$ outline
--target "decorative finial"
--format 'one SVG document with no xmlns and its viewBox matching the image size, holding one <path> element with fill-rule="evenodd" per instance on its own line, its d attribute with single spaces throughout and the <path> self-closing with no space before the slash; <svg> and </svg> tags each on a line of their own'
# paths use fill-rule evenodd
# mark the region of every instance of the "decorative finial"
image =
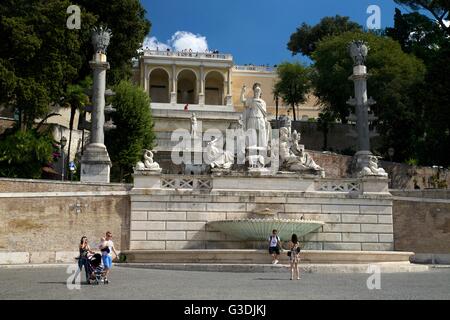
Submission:
<svg viewBox="0 0 450 320">
<path fill-rule="evenodd" d="M 112 33 L 110 29 L 109 29 L 105 27 L 102 26 L 98 27 L 94 27 L 92 33 L 92 43 L 94 47 L 96 53 L 99 53 L 106 54 L 106 50 L 110 42 L 110 38 L 112 37 Z"/>
<path fill-rule="evenodd" d="M 348 44 L 350 45 L 348 46 L 350 55 L 352 57 L 355 66 L 364 65 L 369 49 L 370 49 L 366 42 L 365 42 L 361 40 L 354 40 Z"/>
</svg>

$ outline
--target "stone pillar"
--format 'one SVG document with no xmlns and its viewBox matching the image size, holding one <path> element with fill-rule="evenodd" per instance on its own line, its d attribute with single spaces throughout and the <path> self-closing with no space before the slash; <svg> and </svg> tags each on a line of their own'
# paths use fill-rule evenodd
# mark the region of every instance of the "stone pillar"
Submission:
<svg viewBox="0 0 450 320">
<path fill-rule="evenodd" d="M 367 88 L 367 80 L 369 76 L 367 72 L 367 68 L 364 64 L 369 50 L 369 47 L 362 41 L 352 41 L 349 45 L 349 52 L 354 61 L 353 74 L 348 78 L 354 82 L 355 98 L 351 98 L 346 102 L 355 107 L 356 120 L 356 124 L 358 139 L 358 150 L 353 158 L 352 171 L 354 175 L 359 175 L 363 172 L 363 169 L 370 167 L 370 161 L 373 156 L 370 150 L 369 114 L 369 106 L 375 103 L 372 99 L 368 99 Z"/>
<path fill-rule="evenodd" d="M 199 100 L 199 105 L 204 105 L 205 103 L 205 80 L 204 67 L 202 64 L 200 67 L 200 81 L 199 96 L 198 94 Z"/>
<path fill-rule="evenodd" d="M 172 91 L 170 94 L 170 102 L 173 106 L 174 105 L 177 103 L 177 81 L 176 70 L 176 66 L 174 63 L 172 66 Z"/>
<path fill-rule="evenodd" d="M 110 171 L 111 163 L 104 141 L 104 129 L 105 115 L 104 117 L 105 102 L 106 70 L 110 68 L 106 56 L 106 48 L 109 43 L 109 39 L 111 35 L 109 30 L 98 28 L 93 31 L 92 38 L 96 53 L 94 55 L 90 65 L 93 70 L 93 91 L 92 95 L 93 101 L 90 142 L 87 146 L 83 154 L 81 161 L 81 182 L 98 182 L 109 183 L 110 179 Z"/>
<path fill-rule="evenodd" d="M 232 106 L 232 99 L 231 90 L 232 92 L 231 85 L 232 84 L 231 77 L 231 67 L 228 71 L 227 76 L 227 93 L 225 101 L 227 106 Z"/>
<path fill-rule="evenodd" d="M 350 99 L 349 104 L 355 106 L 356 120 L 356 124 L 358 136 L 358 151 L 370 151 L 369 121 L 368 120 L 368 111 L 367 82 L 368 75 L 366 66 L 362 65 L 358 65 L 353 67 L 353 75 L 348 79 L 354 81 L 355 95 L 355 99 Z"/>
<path fill-rule="evenodd" d="M 144 64 L 144 91 L 150 95 L 149 84 L 149 72 L 147 70 L 147 65 Z"/>
</svg>

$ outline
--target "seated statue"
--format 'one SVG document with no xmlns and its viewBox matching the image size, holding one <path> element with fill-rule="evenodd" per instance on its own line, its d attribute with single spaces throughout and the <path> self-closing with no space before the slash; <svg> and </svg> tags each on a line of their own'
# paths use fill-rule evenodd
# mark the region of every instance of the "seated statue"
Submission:
<svg viewBox="0 0 450 320">
<path fill-rule="evenodd" d="M 378 160 L 376 156 L 370 156 L 368 166 L 363 168 L 360 173 L 361 176 L 381 176 L 385 177 L 388 176 L 388 175 L 383 168 L 378 168 Z"/>
<path fill-rule="evenodd" d="M 218 140 L 218 137 L 208 142 L 206 149 L 206 160 L 210 165 L 212 169 L 216 168 L 221 169 L 230 169 L 234 162 L 234 156 L 231 152 L 222 150 L 218 148 L 216 144 Z"/>
<path fill-rule="evenodd" d="M 297 171 L 295 172 L 308 171 L 321 172 L 321 175 L 323 175 L 323 169 L 315 163 L 308 153 L 304 152 L 304 146 L 300 146 L 298 143 L 298 135 L 294 135 L 295 139 L 291 140 L 289 137 L 289 133 L 288 128 L 284 127 L 280 129 L 280 159 L 283 167 L 290 171 Z M 295 150 L 296 154 L 292 151 Z"/>
<path fill-rule="evenodd" d="M 153 161 L 153 155 L 152 151 L 145 149 L 144 150 L 144 156 L 143 154 L 144 161 L 141 161 L 137 162 L 136 167 L 137 170 L 144 170 L 157 171 L 161 170 L 161 169 L 158 163 Z"/>
</svg>

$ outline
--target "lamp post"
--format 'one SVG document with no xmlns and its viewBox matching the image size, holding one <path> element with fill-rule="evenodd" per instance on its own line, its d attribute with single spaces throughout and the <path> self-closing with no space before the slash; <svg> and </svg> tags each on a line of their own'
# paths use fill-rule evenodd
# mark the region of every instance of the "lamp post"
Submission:
<svg viewBox="0 0 450 320">
<path fill-rule="evenodd" d="M 67 138 L 64 136 L 62 136 L 60 142 L 61 149 L 62 161 L 62 176 L 61 180 L 64 181 L 65 167 L 64 150 L 64 148 L 67 143 Z"/>
</svg>

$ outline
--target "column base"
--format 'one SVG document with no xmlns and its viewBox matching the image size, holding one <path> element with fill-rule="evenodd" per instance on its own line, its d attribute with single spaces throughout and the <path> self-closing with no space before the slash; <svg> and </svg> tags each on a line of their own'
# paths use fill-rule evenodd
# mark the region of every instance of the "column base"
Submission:
<svg viewBox="0 0 450 320">
<path fill-rule="evenodd" d="M 198 96 L 199 105 L 205 105 L 205 95 L 200 93 Z"/>
<path fill-rule="evenodd" d="M 105 145 L 100 143 L 90 143 L 86 148 L 83 154 L 81 161 L 81 173 L 80 182 L 106 183 L 110 183 L 110 169 L 112 165 Z"/>
<path fill-rule="evenodd" d="M 173 106 L 174 105 L 177 103 L 177 93 L 175 92 L 171 92 L 170 95 L 170 102 Z"/>
<path fill-rule="evenodd" d="M 233 104 L 232 99 L 232 95 L 227 95 L 225 99 L 225 104 L 228 106 L 232 106 Z"/>
</svg>

